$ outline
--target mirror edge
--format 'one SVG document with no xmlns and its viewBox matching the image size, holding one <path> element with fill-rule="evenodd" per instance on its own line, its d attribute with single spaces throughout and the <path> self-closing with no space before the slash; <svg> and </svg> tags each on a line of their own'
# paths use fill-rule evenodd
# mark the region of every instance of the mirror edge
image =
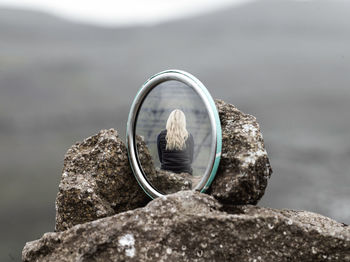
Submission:
<svg viewBox="0 0 350 262">
<path fill-rule="evenodd" d="M 151 80 L 166 74 L 180 74 L 180 79 L 185 80 L 182 78 L 188 78 L 194 82 L 200 89 L 204 93 L 206 101 L 203 102 L 209 101 L 210 109 L 214 116 L 216 137 L 215 144 L 215 155 L 212 161 L 211 170 L 210 174 L 207 178 L 205 184 L 199 190 L 196 188 L 191 190 L 197 190 L 204 193 L 210 186 L 214 179 L 220 163 L 222 146 L 222 133 L 220 120 L 218 111 L 216 107 L 215 102 L 207 89 L 200 80 L 199 80 L 191 74 L 182 70 L 170 69 L 158 73 L 147 79 L 137 93 L 130 109 L 127 123 L 126 136 L 126 144 L 129 163 L 135 178 L 143 190 L 149 197 L 153 199 L 157 197 L 165 196 L 165 195 L 157 191 L 145 178 L 142 170 L 141 170 L 135 147 L 135 133 L 134 135 L 135 121 L 139 110 L 145 97 L 157 85 L 167 80 L 181 80 L 170 78 L 166 79 L 153 83 L 153 85 L 148 85 Z M 197 93 L 199 91 L 194 88 Z M 199 186 L 202 182 L 202 179 L 199 184 Z"/>
</svg>

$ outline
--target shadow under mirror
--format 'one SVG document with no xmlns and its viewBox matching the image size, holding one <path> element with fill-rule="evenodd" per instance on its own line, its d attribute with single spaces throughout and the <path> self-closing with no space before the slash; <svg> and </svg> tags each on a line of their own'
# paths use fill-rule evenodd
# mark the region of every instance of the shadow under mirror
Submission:
<svg viewBox="0 0 350 262">
<path fill-rule="evenodd" d="M 158 191 L 163 194 L 168 194 L 183 190 L 195 189 L 201 180 L 209 164 L 212 136 L 212 130 L 209 115 L 206 107 L 200 96 L 192 88 L 181 82 L 176 80 L 169 80 L 159 84 L 153 88 L 144 100 L 138 112 L 135 129 L 138 159 L 144 174 L 149 183 Z"/>
</svg>

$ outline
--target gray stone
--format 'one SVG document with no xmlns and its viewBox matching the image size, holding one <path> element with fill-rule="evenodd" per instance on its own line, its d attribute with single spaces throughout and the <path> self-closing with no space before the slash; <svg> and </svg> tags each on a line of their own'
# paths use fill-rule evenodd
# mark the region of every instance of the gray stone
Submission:
<svg viewBox="0 0 350 262">
<path fill-rule="evenodd" d="M 181 190 L 188 190 L 192 188 L 192 178 L 193 176 L 187 173 L 181 173 L 179 174 L 168 171 L 162 170 L 155 167 L 152 157 L 146 144 L 141 136 L 136 136 L 138 155 L 143 170 L 150 184 L 160 192 L 166 194 L 174 193 Z"/>
<path fill-rule="evenodd" d="M 220 163 L 216 177 L 207 193 L 226 204 L 256 204 L 264 194 L 269 179 L 272 173 L 272 169 L 268 157 L 259 125 L 255 117 L 239 111 L 236 107 L 221 100 L 216 100 L 216 105 L 218 110 L 222 128 L 222 154 Z M 180 190 L 189 189 L 188 184 L 190 177 L 184 177 L 165 171 L 158 172 L 153 168 L 152 159 L 142 138 L 138 138 L 139 151 L 142 165 L 152 184 L 157 188 L 166 193 L 173 193 Z M 179 179 L 167 179 L 171 177 Z"/>
<path fill-rule="evenodd" d="M 174 193 L 178 191 L 184 190 L 188 190 L 192 189 L 192 180 L 193 176 L 191 174 L 185 173 L 175 173 L 168 171 L 162 170 L 157 168 L 156 173 L 149 177 L 149 180 L 151 184 L 161 192 L 164 194 L 169 194 Z"/>
<path fill-rule="evenodd" d="M 56 223 L 55 230 L 59 231 L 67 229 L 77 224 L 83 223 L 139 207 L 144 206 L 150 199 L 139 187 L 131 171 L 125 146 L 118 136 L 117 131 L 111 129 L 101 131 L 97 134 L 73 145 L 68 151 L 65 157 L 63 172 L 56 201 Z M 217 99 L 216 103 L 219 113 L 222 126 L 223 144 L 221 162 L 215 179 L 208 193 L 226 204 L 256 204 L 263 195 L 269 178 L 272 172 L 264 145 L 262 136 L 255 117 L 243 113 L 233 106 Z M 141 137 L 137 137 L 138 154 L 144 170 L 153 185 L 166 193 L 171 193 L 192 188 L 192 184 L 196 184 L 188 174 L 179 174 L 154 169 L 152 158 L 144 142 Z"/>
<path fill-rule="evenodd" d="M 22 258 L 24 262 L 77 261 L 350 261 L 350 231 L 349 227 L 317 214 L 303 211 L 277 210 L 248 205 L 224 207 L 211 196 L 191 191 L 180 191 L 180 192 L 153 200 L 145 207 L 75 226 L 63 232 L 45 233 L 41 239 L 26 243 L 22 253 Z"/>
<path fill-rule="evenodd" d="M 264 193 L 269 179 L 272 173 L 272 171 L 264 144 L 263 138 L 258 124 L 255 117 L 244 113 L 238 110 L 235 106 L 228 104 L 221 100 L 216 100 L 216 105 L 219 113 L 222 130 L 222 152 L 220 164 L 215 178 L 208 192 L 208 193 L 225 204 L 255 204 L 260 200 Z"/>
<path fill-rule="evenodd" d="M 156 170 L 152 157 L 148 148 L 145 142 L 144 141 L 143 137 L 136 135 L 136 141 L 138 157 L 140 161 L 142 168 L 145 174 L 150 177 L 156 176 Z"/>
<path fill-rule="evenodd" d="M 58 231 L 66 230 L 74 225 L 83 223 L 146 205 L 150 200 L 148 196 L 142 191 L 133 175 L 129 165 L 126 148 L 124 144 L 118 136 L 117 131 L 112 129 L 108 130 L 102 130 L 97 134 L 77 143 L 70 148 L 65 155 L 63 172 L 56 201 L 56 219 L 55 230 Z"/>
</svg>

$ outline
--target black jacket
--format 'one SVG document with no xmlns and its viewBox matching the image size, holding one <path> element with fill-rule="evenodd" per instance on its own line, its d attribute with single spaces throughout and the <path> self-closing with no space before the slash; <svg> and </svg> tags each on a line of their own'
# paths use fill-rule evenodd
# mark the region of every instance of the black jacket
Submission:
<svg viewBox="0 0 350 262">
<path fill-rule="evenodd" d="M 184 172 L 192 174 L 192 170 L 191 165 L 193 160 L 193 156 L 194 142 L 192 135 L 190 133 L 186 141 L 186 145 L 185 149 L 181 150 L 166 150 L 166 139 L 167 129 L 160 132 L 157 138 L 158 154 L 161 165 L 161 169 L 171 171 L 176 173 L 180 173 Z"/>
</svg>

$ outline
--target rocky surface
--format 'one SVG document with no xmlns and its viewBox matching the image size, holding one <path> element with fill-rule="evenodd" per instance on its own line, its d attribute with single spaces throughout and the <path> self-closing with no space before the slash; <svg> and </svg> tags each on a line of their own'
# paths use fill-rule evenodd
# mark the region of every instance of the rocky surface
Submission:
<svg viewBox="0 0 350 262">
<path fill-rule="evenodd" d="M 83 223 L 143 206 L 151 200 L 139 187 L 133 175 L 129 164 L 125 145 L 118 136 L 117 131 L 112 129 L 101 131 L 97 134 L 77 143 L 70 148 L 65 156 L 63 172 L 56 201 L 56 222 L 55 231 L 65 230 L 77 224 Z M 216 104 L 219 112 L 222 128 L 223 145 L 221 160 L 217 174 L 208 192 L 223 203 L 228 204 L 256 204 L 263 195 L 269 178 L 272 172 L 264 145 L 260 129 L 255 117 L 243 113 L 235 107 L 217 99 Z M 137 144 L 139 156 L 144 170 L 153 185 L 166 193 L 173 193 L 179 190 L 191 189 L 193 183 L 187 174 L 175 174 L 168 172 L 156 170 L 153 164 L 152 158 L 144 142 L 141 137 L 137 137 Z"/>
<path fill-rule="evenodd" d="M 187 173 L 175 173 L 163 170 L 156 168 L 156 172 L 153 176 L 149 178 L 150 183 L 156 188 L 160 190 L 163 194 L 168 194 L 183 190 L 188 190 L 192 189 L 192 175 Z"/>
<path fill-rule="evenodd" d="M 223 203 L 230 204 L 255 204 L 260 200 L 264 193 L 269 179 L 272 173 L 272 171 L 264 144 L 263 138 L 258 124 L 255 117 L 244 113 L 238 110 L 235 106 L 228 104 L 221 100 L 216 100 L 216 104 L 220 118 L 222 130 L 222 152 L 220 164 L 215 178 L 208 192 Z"/>
<path fill-rule="evenodd" d="M 63 232 L 47 233 L 40 239 L 26 244 L 22 254 L 23 261 L 28 262 L 35 261 L 39 262 L 62 261 L 350 261 L 350 231 L 349 227 L 317 214 L 303 211 L 279 210 L 258 207 L 249 205 L 224 207 L 211 196 L 191 191 L 182 191 L 152 201 L 146 207 L 137 209 L 76 226 Z"/>
<path fill-rule="evenodd" d="M 143 137 L 136 135 L 136 139 L 137 153 L 144 173 L 148 175 L 148 177 L 152 177 L 156 176 L 156 169 L 150 152 L 145 142 L 144 141 Z"/>
<path fill-rule="evenodd" d="M 149 183 L 159 191 L 164 194 L 168 194 L 178 192 L 176 191 L 191 189 L 192 187 L 192 175 L 186 173 L 182 173 L 178 174 L 160 169 L 155 167 L 152 157 L 146 144 L 141 136 L 136 136 L 138 155 L 142 168 L 148 179 Z"/>
<path fill-rule="evenodd" d="M 117 131 L 111 129 L 101 131 L 97 134 L 77 143 L 71 147 L 65 155 L 63 172 L 59 186 L 59 191 L 56 200 L 56 220 L 55 231 L 61 231 L 76 225 L 139 207 L 143 206 L 150 201 L 147 195 L 142 191 L 133 175 L 129 165 L 126 147 L 119 137 Z"/>
<path fill-rule="evenodd" d="M 220 261 L 350 261 L 350 230 L 348 226 L 314 213 L 304 211 L 278 210 L 247 205 L 257 203 L 264 193 L 269 178 L 272 172 L 258 124 L 253 116 L 244 114 L 231 105 L 217 99 L 216 104 L 219 111 L 223 133 L 223 144 L 222 157 L 216 177 L 207 195 L 192 191 L 181 191 L 151 201 L 138 185 L 129 166 L 126 149 L 115 130 L 102 130 L 96 135 L 76 144 L 69 149 L 65 157 L 63 173 L 56 202 L 56 231 L 63 232 L 45 233 L 41 239 L 26 243 L 22 253 L 22 261 Z M 149 178 L 156 187 L 163 187 L 170 192 L 170 188 L 180 190 L 191 188 L 191 178 L 186 174 L 179 175 L 155 169 L 150 154 L 142 139 L 138 136 L 137 141 L 140 160 L 146 173 L 150 174 Z"/>
</svg>

